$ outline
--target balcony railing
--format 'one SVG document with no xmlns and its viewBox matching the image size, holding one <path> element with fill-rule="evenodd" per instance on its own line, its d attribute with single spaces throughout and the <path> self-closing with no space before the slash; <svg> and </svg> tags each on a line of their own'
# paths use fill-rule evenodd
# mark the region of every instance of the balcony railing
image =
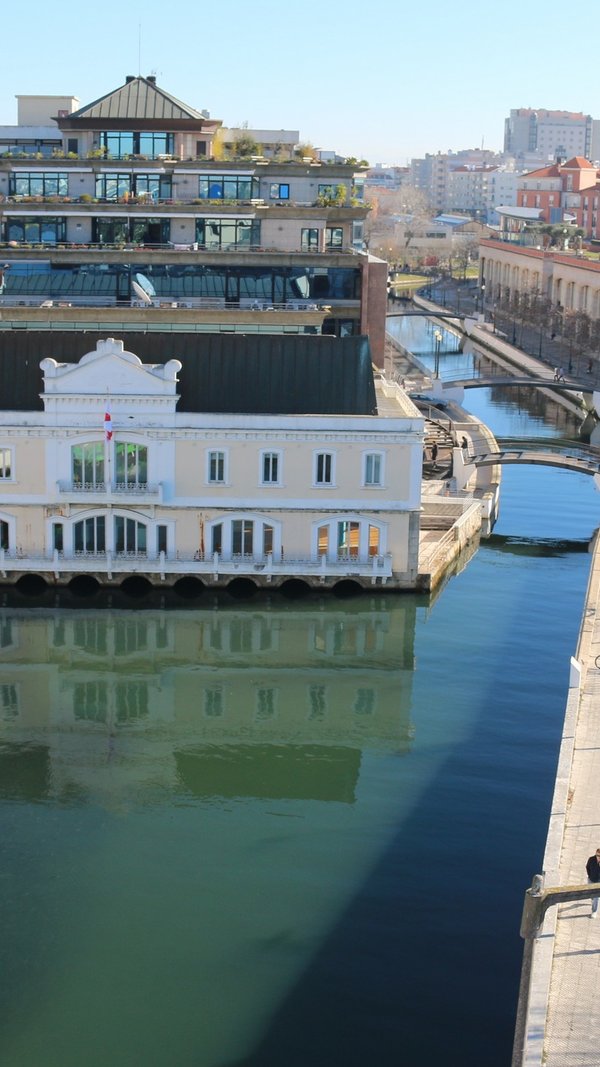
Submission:
<svg viewBox="0 0 600 1067">
<path fill-rule="evenodd" d="M 162 502 L 162 483 L 153 484 L 144 482 L 135 483 L 119 482 L 87 482 L 59 481 L 57 484 L 60 495 L 75 497 L 80 503 L 82 498 L 88 498 L 108 500 L 142 499 L 146 502 Z"/>
<path fill-rule="evenodd" d="M 54 576 L 99 573 L 111 578 L 113 574 L 127 575 L 133 573 L 163 578 L 167 575 L 194 575 L 215 581 L 223 577 L 266 577 L 267 581 L 273 578 L 303 577 L 324 580 L 328 578 L 354 577 L 373 580 L 386 580 L 392 578 L 392 558 L 390 554 L 372 556 L 365 558 L 343 556 L 330 558 L 325 555 L 315 558 L 295 557 L 275 560 L 271 554 L 260 556 L 209 554 L 197 552 L 192 555 L 160 553 L 128 552 L 71 552 L 29 553 L 19 548 L 15 550 L 0 549 L 0 575 L 4 577 L 15 572 L 45 574 Z"/>
</svg>

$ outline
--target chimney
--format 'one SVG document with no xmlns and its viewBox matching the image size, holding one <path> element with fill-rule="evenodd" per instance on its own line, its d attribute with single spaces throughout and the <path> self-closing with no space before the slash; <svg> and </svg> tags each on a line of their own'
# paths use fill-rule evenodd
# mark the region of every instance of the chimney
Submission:
<svg viewBox="0 0 600 1067">
<path fill-rule="evenodd" d="M 135 77 L 130 75 L 129 74 L 126 78 L 125 82 L 126 84 L 130 83 L 135 80 Z"/>
<path fill-rule="evenodd" d="M 156 85 L 156 75 L 148 75 L 147 79 L 146 80 L 152 84 Z"/>
</svg>

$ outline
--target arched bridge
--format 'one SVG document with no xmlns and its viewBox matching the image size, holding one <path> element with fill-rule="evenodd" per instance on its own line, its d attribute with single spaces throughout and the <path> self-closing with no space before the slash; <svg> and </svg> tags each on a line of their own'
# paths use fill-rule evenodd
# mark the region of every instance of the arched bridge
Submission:
<svg viewBox="0 0 600 1067">
<path fill-rule="evenodd" d="M 449 319 L 462 321 L 466 316 L 462 313 L 458 312 L 436 311 L 415 308 L 415 309 L 397 312 L 387 312 L 386 318 L 401 317 L 425 317 L 433 319 Z"/>
<path fill-rule="evenodd" d="M 465 456 L 465 462 L 479 467 L 500 464 L 524 464 L 557 467 L 593 476 L 600 475 L 600 457 L 591 455 L 579 455 L 572 453 L 523 447 L 524 448 L 506 448 L 496 451 Z"/>
<path fill-rule="evenodd" d="M 567 381 L 550 378 L 516 377 L 493 376 L 449 380 L 443 381 L 443 388 L 449 390 L 455 388 L 462 388 L 467 389 L 471 388 L 488 387 L 497 385 L 514 387 L 523 385 L 556 389 L 563 391 L 586 392 L 594 392 L 594 386 L 588 381 Z"/>
</svg>

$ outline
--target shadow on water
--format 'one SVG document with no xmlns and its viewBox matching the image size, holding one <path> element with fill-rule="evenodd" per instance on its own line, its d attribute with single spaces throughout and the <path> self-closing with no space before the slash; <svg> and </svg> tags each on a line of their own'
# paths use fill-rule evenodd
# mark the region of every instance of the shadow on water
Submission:
<svg viewBox="0 0 600 1067">
<path fill-rule="evenodd" d="M 485 541 L 486 546 L 494 550 L 518 556 L 527 556 L 547 558 L 560 557 L 570 553 L 588 553 L 590 549 L 590 543 L 588 539 L 583 540 L 525 537 L 507 535 L 491 534 Z"/>
</svg>

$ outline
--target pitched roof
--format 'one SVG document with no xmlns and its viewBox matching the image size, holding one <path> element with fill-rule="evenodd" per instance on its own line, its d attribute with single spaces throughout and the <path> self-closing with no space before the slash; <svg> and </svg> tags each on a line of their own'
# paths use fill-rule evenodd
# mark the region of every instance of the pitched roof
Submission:
<svg viewBox="0 0 600 1067">
<path fill-rule="evenodd" d="M 124 85 L 69 115 L 68 120 L 76 119 L 183 120 L 206 121 L 205 117 L 156 85 L 154 79 L 139 76 L 128 78 Z"/>
<path fill-rule="evenodd" d="M 554 164 L 544 167 L 528 172 L 520 177 L 525 178 L 529 178 L 533 177 L 538 178 L 560 178 L 561 174 L 561 167 L 557 164 Z"/>
<path fill-rule="evenodd" d="M 576 156 L 561 165 L 563 170 L 566 169 L 572 170 L 573 169 L 596 169 L 593 164 L 584 157 Z"/>
<path fill-rule="evenodd" d="M 178 412 L 248 414 L 313 414 L 368 415 L 378 413 L 369 344 L 367 337 L 338 338 L 325 336 L 294 335 L 160 334 L 127 331 L 125 346 L 145 363 L 164 363 L 173 358 L 181 360 Z M 76 363 L 106 337 L 106 333 L 70 331 L 24 331 L 0 331 L 0 410 L 27 411 L 44 410 L 40 395 L 43 385 L 40 359 L 50 356 L 60 362 Z"/>
</svg>

